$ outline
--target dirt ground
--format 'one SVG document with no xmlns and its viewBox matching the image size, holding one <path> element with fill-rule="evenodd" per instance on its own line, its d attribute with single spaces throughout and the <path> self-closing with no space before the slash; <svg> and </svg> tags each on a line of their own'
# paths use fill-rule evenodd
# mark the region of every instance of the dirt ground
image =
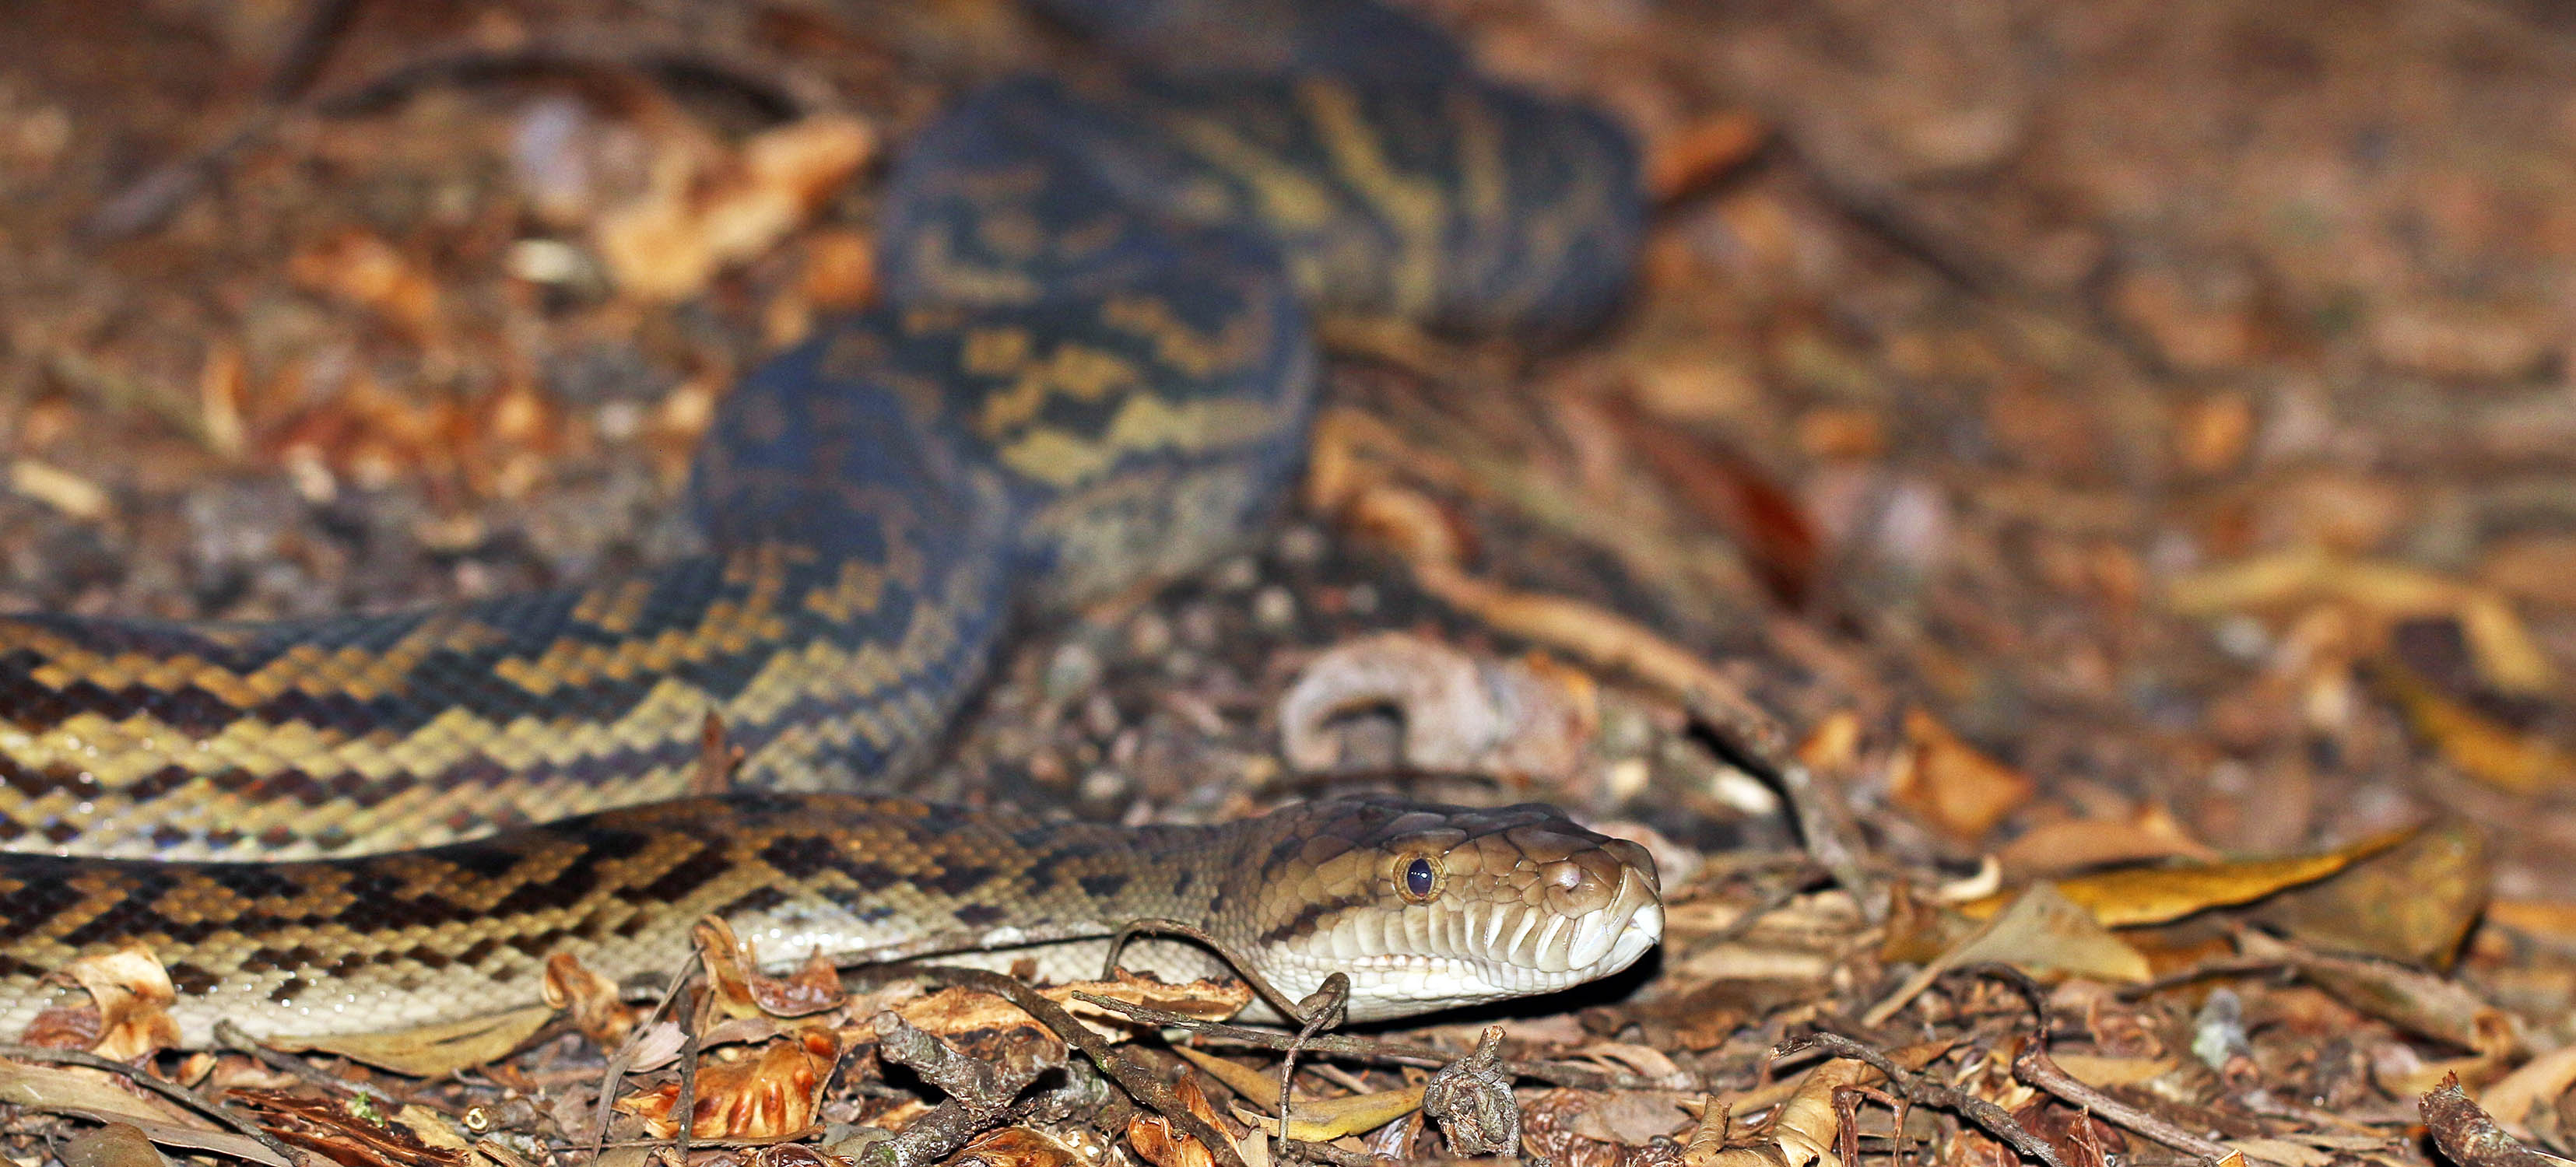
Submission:
<svg viewBox="0 0 2576 1167">
<path fill-rule="evenodd" d="M 1259 546 L 1194 578 L 1019 638 L 924 795 L 1125 821 L 1201 821 L 1418 770 L 1404 789 L 1456 801 L 1550 801 L 1656 852 L 1672 913 L 1660 957 L 1605 986 L 1299 1057 L 1295 1135 L 1323 1162 L 1521 1152 L 1561 1164 L 2037 1161 L 2536 1164 L 2488 1143 L 2462 1150 L 2445 1075 L 2530 1144 L 2576 1150 L 2576 178 L 2576 19 L 2536 0 L 1656 3 L 1645 0 L 1423 0 L 1490 71 L 1613 109 L 1644 138 L 1658 204 L 1633 299 L 1609 328 L 1570 344 L 1340 331 L 1308 488 Z M 694 547 L 676 503 L 699 432 L 741 371 L 874 293 L 868 257 L 886 156 L 965 90 L 1084 50 L 1001 0 L 26 1 L 0 12 L 0 608 L 243 620 L 373 610 L 590 580 Z M 1052 1034 L 895 984 L 728 1041 L 664 1021 L 587 1017 L 405 1077 L 362 1053 L 123 1055 L 288 1146 L 187 1142 L 207 1118 L 182 1107 L 136 1127 L 170 1154 L 371 1163 L 637 1163 L 677 1154 L 669 1108 L 689 1092 L 691 1160 L 802 1164 L 930 1145 L 880 1141 L 983 1089 L 940 1079 L 940 1058 L 1054 1060 L 964 1162 L 1203 1163 L 1263 1157 L 1279 1059 L 1234 1037 L 1123 1029 L 1119 1058 L 1180 1095 L 1114 1086 Z M 110 1105 L 0 1080 L 14 1162 L 149 1163 Z M 1478 1143 L 1460 1081 L 1517 1104 L 1518 1142 Z M 901 1056 L 873 1019 L 890 1008 L 951 1047 Z M 1896 1076 L 1808 1047 L 1820 1033 L 1894 1060 Z M 1458 685 L 1485 695 L 1491 725 L 1444 722 Z M 1447 1068 L 1499 1020 L 1503 1063 Z"/>
</svg>

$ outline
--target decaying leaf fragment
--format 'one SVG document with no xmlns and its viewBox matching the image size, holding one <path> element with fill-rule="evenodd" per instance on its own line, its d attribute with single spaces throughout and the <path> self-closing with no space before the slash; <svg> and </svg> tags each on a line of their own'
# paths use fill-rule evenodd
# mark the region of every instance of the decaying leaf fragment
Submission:
<svg viewBox="0 0 2576 1167">
<path fill-rule="evenodd" d="M 1929 825 L 1961 841 L 1974 842 L 2036 795 L 2036 785 L 2026 774 L 1995 759 L 1965 741 L 1927 712 L 1918 708 L 1907 711 L 1904 724 L 1908 748 L 1898 756 L 1888 780 L 1889 797 Z"/>
<path fill-rule="evenodd" d="M 1177 1127 L 1165 1116 L 1142 1110 L 1129 1122 L 1126 1137 L 1138 1156 L 1158 1167 L 1214 1167 L 1215 1157 L 1203 1143 Z M 1226 1131 L 1194 1078 L 1183 1077 L 1174 1087 L 1173 1094 L 1187 1111 L 1221 1133 Z M 1249 1149 L 1249 1144 L 1265 1142 L 1257 1137 L 1236 1139 L 1228 1136 L 1239 1158 L 1267 1154 Z"/>
<path fill-rule="evenodd" d="M 1833 1150 L 1840 1128 L 1833 1097 L 1838 1089 L 1866 1084 L 1878 1074 L 1860 1061 L 1834 1058 L 1813 1068 L 1789 1097 L 1767 1119 L 1739 1137 L 1730 1131 L 1731 1109 L 1712 1100 L 1706 1101 L 1700 1123 L 1686 1142 L 1682 1157 L 1685 1167 L 1805 1167 L 1820 1163 L 1828 1167 L 1841 1167 Z"/>
<path fill-rule="evenodd" d="M 541 988 L 542 997 L 548 1007 L 566 1013 L 575 1028 L 603 1049 L 612 1049 L 624 1041 L 640 1017 L 642 1012 L 622 999 L 616 982 L 584 966 L 574 954 L 559 952 L 549 956 Z"/>
<path fill-rule="evenodd" d="M 695 1073 L 690 1126 L 693 1139 L 755 1139 L 784 1137 L 814 1126 L 816 1108 L 844 1049 L 841 1037 L 832 1027 L 810 1025 L 749 1051 L 731 1047 L 701 1060 Z M 679 1085 L 675 1080 L 619 1098 L 615 1108 L 642 1118 L 655 1138 L 669 1138 L 679 1130 L 672 1112 L 678 1104 Z"/>
<path fill-rule="evenodd" d="M 229 1097 L 253 1113 L 264 1128 L 284 1142 L 309 1150 L 345 1167 L 462 1167 L 471 1157 L 468 1146 L 432 1114 L 409 1107 L 391 1114 L 379 1113 L 363 1103 L 270 1090 L 233 1090 Z"/>
<path fill-rule="evenodd" d="M 836 1007 L 846 1000 L 837 969 L 817 951 L 811 954 L 805 964 L 787 978 L 762 974 L 756 949 L 750 943 L 738 940 L 730 925 L 718 916 L 707 916 L 692 929 L 692 939 L 724 1016 L 736 1018 L 791 1018 L 808 1016 Z"/>
<path fill-rule="evenodd" d="M 2020 892 L 2009 908 L 1957 942 L 1863 1015 L 1863 1025 L 1878 1026 L 1950 969 L 1988 962 L 2005 962 L 2035 973 L 2071 974 L 2103 980 L 2133 982 L 2147 980 L 2151 971 L 2145 956 L 2113 934 L 2090 913 L 2061 893 L 2057 884 L 2041 883 Z"/>
<path fill-rule="evenodd" d="M 178 1109 L 159 1098 L 140 1095 L 111 1082 L 95 1072 L 0 1060 L 0 1101 L 33 1112 L 64 1115 L 96 1122 L 130 1124 L 161 1145 L 208 1151 L 268 1167 L 289 1167 L 285 1160 L 261 1142 L 230 1130 L 217 1129 L 199 1115 Z"/>
<path fill-rule="evenodd" d="M 2438 692 L 2402 665 L 2386 661 L 2374 673 L 2400 706 L 2415 732 L 2472 779 L 2512 794 L 2532 794 L 2576 788 L 2576 755 L 2544 738 L 2515 730 Z"/>
<path fill-rule="evenodd" d="M 597 221 L 593 238 L 619 288 L 648 299 L 677 300 L 695 292 L 724 267 L 757 256 L 801 223 L 876 151 L 876 134 L 869 124 L 844 115 L 819 115 L 761 132 L 734 152 L 696 142 L 675 142 L 656 157 L 650 190 L 636 201 L 612 210 Z"/>
<path fill-rule="evenodd" d="M 117 950 L 78 958 L 51 975 L 78 984 L 90 997 L 90 1006 L 62 1006 L 46 1010 L 31 1021 L 24 1039 L 30 1044 L 67 1048 L 85 1048 L 103 1057 L 124 1062 L 179 1045 L 179 1028 L 167 1011 L 177 995 L 166 969 L 148 947 L 140 942 L 130 942 Z"/>
</svg>

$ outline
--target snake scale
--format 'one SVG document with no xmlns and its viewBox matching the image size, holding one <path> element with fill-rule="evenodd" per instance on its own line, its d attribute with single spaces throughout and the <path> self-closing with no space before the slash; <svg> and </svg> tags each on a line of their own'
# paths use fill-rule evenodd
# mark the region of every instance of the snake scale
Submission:
<svg viewBox="0 0 2576 1167">
<path fill-rule="evenodd" d="M 1053 0 L 1048 9 L 1128 62 L 1094 77 L 1013 79 L 971 95 L 912 139 L 891 173 L 878 229 L 884 306 L 831 323 L 747 375 L 718 409 L 689 488 L 712 553 L 589 586 L 426 610 L 293 623 L 190 624 L 29 613 L 0 625 L 0 1033 L 12 1034 L 60 991 L 45 977 L 76 957 L 140 941 L 171 971 L 184 1040 L 202 1045 L 219 1017 L 259 1034 L 312 1035 L 402 1028 L 528 1004 L 552 952 L 621 979 L 677 968 L 691 922 L 716 912 L 778 961 L 820 950 L 844 964 L 936 953 L 1037 954 L 1047 971 L 1096 972 L 1102 937 L 1138 917 L 1190 921 L 1293 997 L 1347 971 L 1362 1020 L 1554 989 L 1626 967 L 1660 936 L 1657 882 L 1645 853 L 1535 806 L 1481 811 L 1367 799 L 1297 806 L 1233 824 L 1132 829 L 1066 825 L 833 792 L 881 786 L 921 767 L 1015 618 L 1194 569 L 1255 531 L 1297 469 L 1318 380 L 1317 316 L 1397 319 L 1445 329 L 1567 332 L 1600 317 L 1623 287 L 1643 215 L 1633 146 L 1601 115 L 1480 78 L 1437 31 L 1366 0 Z M 732 796 L 683 799 L 710 711 L 745 753 Z M 1140 953 L 1144 967 L 1199 972 L 1206 955 L 1165 940 Z"/>
</svg>

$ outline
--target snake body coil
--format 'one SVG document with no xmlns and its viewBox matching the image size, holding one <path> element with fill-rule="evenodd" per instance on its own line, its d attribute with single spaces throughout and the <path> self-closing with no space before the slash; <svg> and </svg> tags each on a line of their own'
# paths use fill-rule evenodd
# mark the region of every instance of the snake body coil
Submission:
<svg viewBox="0 0 2576 1167">
<path fill-rule="evenodd" d="M 1436 829 L 1389 809 L 1291 812 L 1232 827 L 1108 834 L 1100 828 L 1050 828 L 817 794 L 622 810 L 681 796 L 710 710 L 746 753 L 737 781 L 750 790 L 809 793 L 881 785 L 922 763 L 1020 605 L 1053 606 L 1190 569 L 1243 538 L 1297 467 L 1317 379 L 1311 315 L 1352 314 L 1452 327 L 1563 330 L 1595 319 L 1621 287 L 1641 217 L 1632 148 L 1599 116 L 1475 78 L 1437 35 L 1372 4 L 1332 0 L 1288 10 L 1266 70 L 1158 70 L 1098 84 L 1010 81 L 974 96 L 918 135 L 892 175 L 880 237 L 887 307 L 837 322 L 756 370 L 724 401 L 695 470 L 692 500 L 715 553 L 589 587 L 420 611 L 285 624 L 187 624 L 35 614 L 0 618 L 0 844 L 27 856 L 0 857 L 0 1025 L 24 1018 L 38 977 L 72 956 L 140 939 L 171 964 L 192 1039 L 219 1009 L 291 1032 L 380 1027 L 525 997 L 543 952 L 570 949 L 601 968 L 659 969 L 691 919 L 712 909 L 851 960 L 1094 934 L 1102 920 L 1156 905 L 1263 924 L 1232 930 L 1288 986 L 1292 950 L 1394 961 L 1431 926 L 1454 951 L 1536 944 L 1531 977 L 1411 981 L 1356 1003 L 1364 1017 L 1541 988 L 1631 961 L 1659 922 L 1643 856 L 1535 812 L 1460 812 Z M 1321 836 L 1284 833 L 1374 815 L 1474 842 L 1540 831 L 1565 886 L 1522 896 L 1583 911 L 1373 924 L 1383 935 L 1306 943 L 1387 887 L 1335 890 L 1301 849 L 1378 848 L 1392 827 Z M 1063 16 L 1128 49 L 1169 43 L 1205 2 L 1056 0 Z M 1309 885 L 1294 909 L 1246 871 Z"/>
</svg>

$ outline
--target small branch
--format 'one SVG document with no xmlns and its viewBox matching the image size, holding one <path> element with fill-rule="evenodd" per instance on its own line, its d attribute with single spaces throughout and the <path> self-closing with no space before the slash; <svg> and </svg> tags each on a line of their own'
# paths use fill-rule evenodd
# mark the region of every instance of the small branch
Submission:
<svg viewBox="0 0 2576 1167">
<path fill-rule="evenodd" d="M 2067 1167 L 2053 1146 L 2036 1137 L 1999 1106 L 1900 1067 L 1876 1047 L 1833 1033 L 1817 1033 L 1785 1043 L 1774 1051 L 1775 1058 L 1818 1048 L 1832 1055 L 1861 1061 L 1882 1073 L 1901 1096 L 1915 1104 L 1955 1111 L 2015 1150 L 2050 1167 Z"/>
<path fill-rule="evenodd" d="M 1182 1029 L 1229 1043 L 1282 1052 L 1298 1044 L 1295 1035 L 1203 1020 L 1076 990 L 1072 997 L 1154 1026 Z M 1444 1051 L 1343 1035 L 1319 1034 L 1302 1043 L 1301 1049 L 1362 1060 L 1436 1070 L 1451 1063 L 1458 1055 Z M 1590 1089 L 1675 1089 L 1672 1081 L 1639 1075 L 1610 1073 L 1565 1063 L 1509 1061 L 1502 1064 L 1515 1076 L 1567 1087 Z"/>
<path fill-rule="evenodd" d="M 2461 1089 L 2457 1074 L 2446 1074 L 2443 1084 L 2421 1096 L 2418 1107 L 2431 1136 L 2445 1157 L 2460 1167 L 2576 1167 L 2576 1162 L 2530 1148 L 2508 1134 Z"/>
<path fill-rule="evenodd" d="M 1952 975 L 1972 975 L 2001 981 L 2019 993 L 2034 1013 L 2036 1029 L 2011 1064 L 2017 1079 L 2072 1106 L 2166 1146 L 2210 1161 L 2221 1160 L 2236 1152 L 2233 1148 L 2190 1132 L 2175 1123 L 2114 1098 L 2068 1074 L 2049 1057 L 2048 1046 L 2053 1036 L 2045 990 L 2019 968 L 1992 962 L 1955 969 Z"/>
</svg>

